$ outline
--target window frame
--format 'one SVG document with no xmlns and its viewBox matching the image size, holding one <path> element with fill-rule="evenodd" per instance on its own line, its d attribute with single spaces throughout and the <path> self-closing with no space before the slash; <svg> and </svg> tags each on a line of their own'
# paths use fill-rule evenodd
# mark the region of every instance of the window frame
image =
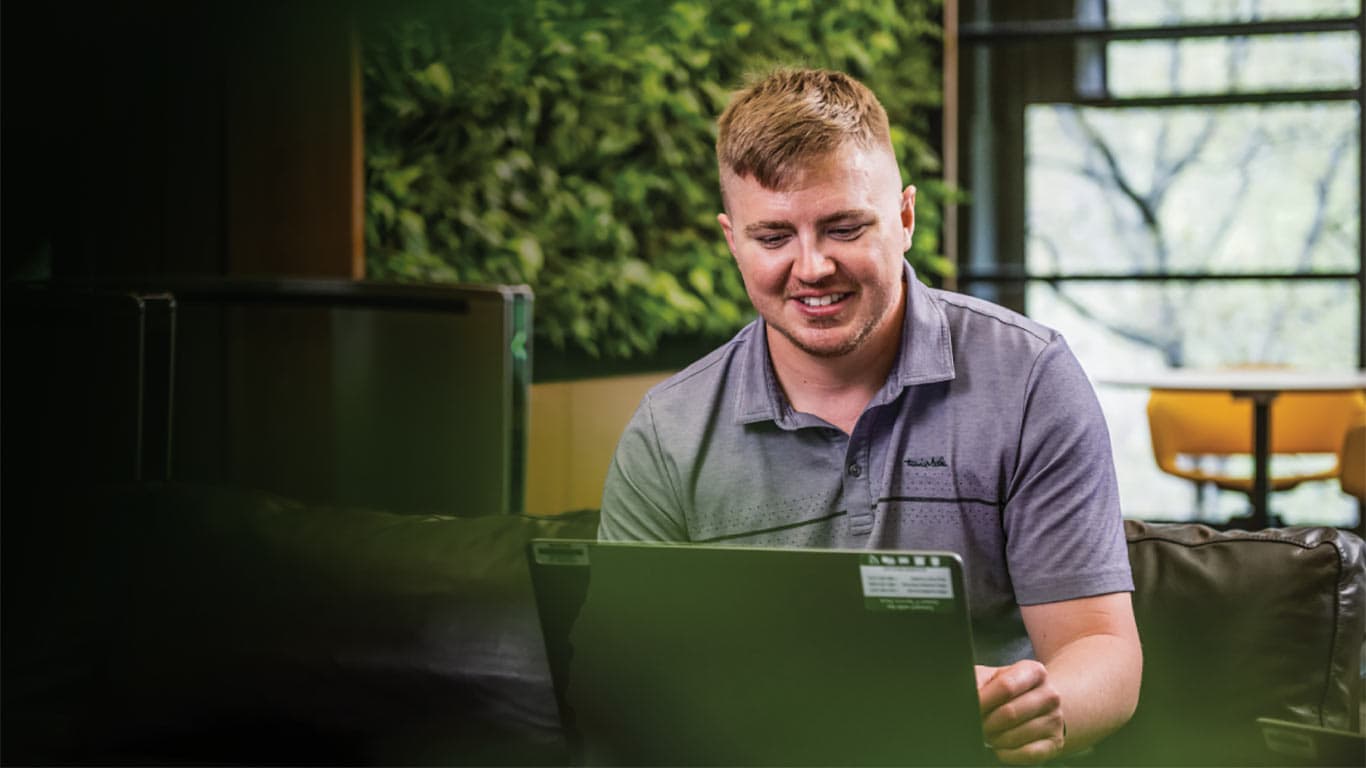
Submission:
<svg viewBox="0 0 1366 768">
<path fill-rule="evenodd" d="M 1312 19 L 1294 18 L 1239 22 L 1117 27 L 1107 25 L 1105 0 L 1078 0 L 1071 18 L 960 22 L 958 0 L 945 0 L 945 89 L 946 176 L 951 184 L 966 187 L 975 202 L 965 215 L 956 206 L 945 213 L 945 252 L 957 271 L 944 285 L 957 291 L 986 287 L 985 296 L 1023 312 L 1024 291 L 1029 283 L 1189 281 L 1356 281 L 1358 329 L 1355 367 L 1366 365 L 1366 232 L 1366 134 L 1359 125 L 1365 111 L 1366 58 L 1359 54 L 1356 89 L 1313 89 L 1156 96 L 1115 97 L 1109 94 L 1104 49 L 1109 42 L 1259 36 L 1349 31 L 1356 33 L 1361 46 L 1364 12 L 1361 5 L 1355 15 Z M 1023 148 L 1024 115 L 992 115 L 1000 83 L 992 81 L 991 52 L 1012 46 L 1042 43 L 1066 45 L 1077 59 L 1090 56 L 1088 67 L 1100 66 L 1099 84 L 1073 85 L 1071 97 L 1038 99 L 1022 98 L 1020 104 L 1046 103 L 1098 108 L 1152 108 L 1355 101 L 1358 112 L 1358 226 L 1356 271 L 1306 272 L 1281 271 L 1241 273 L 1199 271 L 1163 271 L 1047 274 L 1030 272 L 1023 259 L 1025 206 L 1023 153 L 1019 153 L 1018 164 L 1001 175 L 993 135 L 990 157 L 981 158 L 982 130 L 1015 132 L 1004 139 Z M 994 3 L 978 0 L 973 5 L 979 14 L 988 13 Z M 976 126 L 961 120 L 961 113 L 971 113 L 978 111 Z M 959 170 L 979 161 L 964 180 L 959 178 Z M 961 148 L 980 157 L 960 158 Z M 980 93 L 984 70 L 987 93 Z"/>
</svg>

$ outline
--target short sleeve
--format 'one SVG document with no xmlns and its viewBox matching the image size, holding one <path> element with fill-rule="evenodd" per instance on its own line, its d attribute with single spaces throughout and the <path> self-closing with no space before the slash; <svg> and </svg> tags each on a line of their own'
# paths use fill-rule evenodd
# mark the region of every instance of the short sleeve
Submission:
<svg viewBox="0 0 1366 768">
<path fill-rule="evenodd" d="M 646 395 L 620 438 L 605 481 L 598 536 L 601 541 L 688 541 L 687 527 L 671 472 L 671 465 L 661 447 L 652 416 L 650 396 Z"/>
<path fill-rule="evenodd" d="M 1024 605 L 1059 601 L 1133 589 L 1110 440 L 1104 417 L 1089 380 L 1061 336 L 1055 336 L 1037 357 L 1025 389 L 1018 464 L 1010 485 L 1004 512 L 1008 564 L 1018 603 Z"/>
</svg>

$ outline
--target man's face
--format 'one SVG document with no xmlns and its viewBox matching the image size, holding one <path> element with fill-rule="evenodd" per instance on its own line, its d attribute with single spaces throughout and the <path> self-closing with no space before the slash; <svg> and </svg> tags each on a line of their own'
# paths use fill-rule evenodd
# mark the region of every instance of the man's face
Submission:
<svg viewBox="0 0 1366 768">
<path fill-rule="evenodd" d="M 721 173 L 727 212 L 717 216 L 741 273 L 751 302 L 773 331 L 797 349 L 814 357 L 833 358 L 858 350 L 870 337 L 891 338 L 877 333 L 896 319 L 902 296 L 903 254 L 910 244 L 913 222 L 914 188 L 901 192 L 898 168 L 889 151 L 846 144 L 805 168 L 788 188 L 778 191 L 763 188 L 752 176 L 739 177 L 725 169 Z"/>
</svg>

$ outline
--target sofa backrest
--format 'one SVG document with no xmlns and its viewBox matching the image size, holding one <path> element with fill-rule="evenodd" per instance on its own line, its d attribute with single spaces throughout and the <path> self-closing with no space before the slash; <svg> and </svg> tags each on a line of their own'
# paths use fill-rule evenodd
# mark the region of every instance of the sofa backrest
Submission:
<svg viewBox="0 0 1366 768">
<path fill-rule="evenodd" d="M 1328 528 L 1287 528 L 1254 532 L 1221 532 L 1197 524 L 1155 524 L 1129 520 L 1125 525 L 1135 582 L 1134 607 L 1145 656 L 1139 707 L 1128 725 L 1097 748 L 1096 761 L 1115 765 L 1257 765 L 1276 758 L 1264 748 L 1255 719 L 1269 717 L 1353 732 L 1360 730 L 1361 667 L 1366 585 L 1362 540 L 1349 532 Z"/>
</svg>

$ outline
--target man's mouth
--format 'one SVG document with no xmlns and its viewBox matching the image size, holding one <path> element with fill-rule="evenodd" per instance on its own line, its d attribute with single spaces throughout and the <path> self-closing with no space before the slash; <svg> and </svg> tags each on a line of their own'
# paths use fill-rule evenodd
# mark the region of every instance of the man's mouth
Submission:
<svg viewBox="0 0 1366 768">
<path fill-rule="evenodd" d="M 843 300 L 851 294 L 845 293 L 832 293 L 819 296 L 803 296 L 798 299 L 800 302 L 809 307 L 825 307 Z"/>
</svg>

